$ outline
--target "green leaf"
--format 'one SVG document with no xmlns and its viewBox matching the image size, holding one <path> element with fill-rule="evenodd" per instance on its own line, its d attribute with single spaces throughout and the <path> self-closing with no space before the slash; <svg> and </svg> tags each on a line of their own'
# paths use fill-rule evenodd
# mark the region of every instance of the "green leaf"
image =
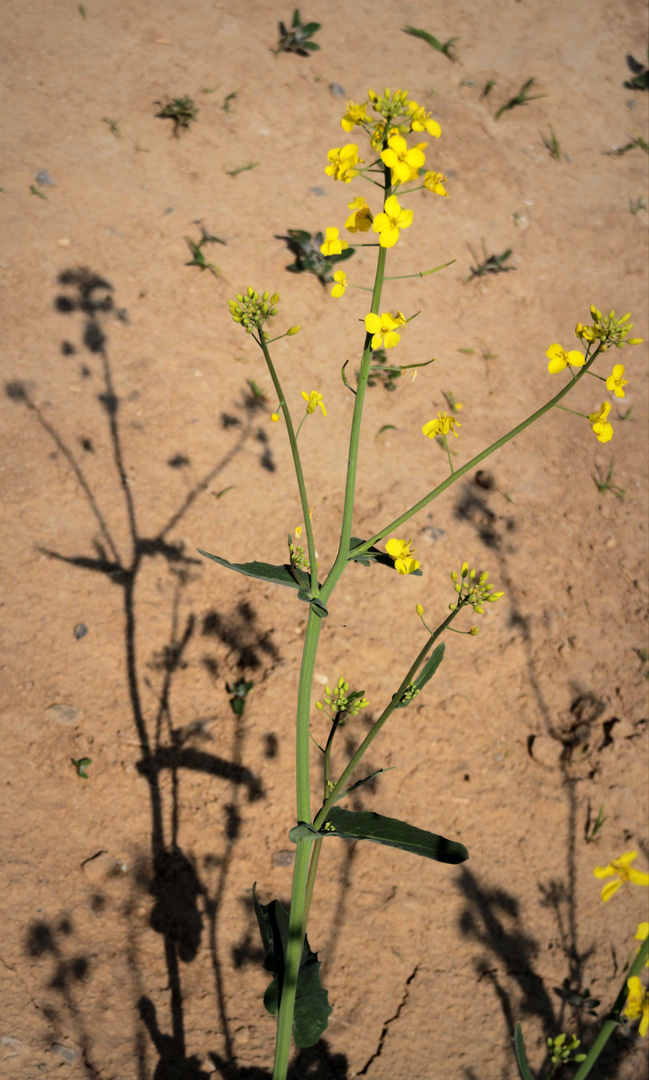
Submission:
<svg viewBox="0 0 649 1080">
<path fill-rule="evenodd" d="M 87 757 L 83 757 L 79 759 L 71 759 L 72 764 L 75 766 L 78 776 L 84 779 L 88 779 L 87 767 L 91 764 L 91 759 Z"/>
<path fill-rule="evenodd" d="M 335 806 L 330 809 L 327 820 L 320 832 L 320 836 L 338 836 L 344 839 L 366 839 L 379 844 L 397 848 L 437 861 L 453 864 L 461 863 L 468 858 L 468 852 L 464 845 L 396 819 L 386 817 L 370 811 L 352 812 Z M 327 823 L 334 828 L 327 829 Z"/>
<path fill-rule="evenodd" d="M 449 39 L 447 42 L 443 43 L 431 34 L 423 30 L 408 26 L 402 31 L 409 35 L 416 37 L 428 43 L 431 47 L 447 56 L 450 60 L 454 58 L 451 54 L 452 45 L 460 39 L 457 37 Z"/>
<path fill-rule="evenodd" d="M 326 990 L 322 988 L 320 980 L 320 964 L 316 954 L 312 952 L 305 937 L 297 980 L 293 1028 L 293 1037 L 298 1048 L 307 1048 L 316 1043 L 328 1026 L 328 1018 L 331 1011 Z M 271 1015 L 276 1015 L 279 1008 L 285 968 L 285 958 L 289 936 L 289 914 L 278 899 L 265 906 L 259 902 L 253 885 L 253 903 L 258 922 L 265 955 L 263 968 L 274 976 L 264 995 L 264 1006 Z"/>
<path fill-rule="evenodd" d="M 292 828 L 289 832 L 289 838 L 294 844 L 301 840 L 309 840 L 311 843 L 318 839 L 322 839 L 321 834 L 309 823 L 303 822 Z"/>
<path fill-rule="evenodd" d="M 415 685 L 419 692 L 434 675 L 442 661 L 445 650 L 445 644 L 442 642 L 433 652 L 426 662 L 415 680 Z"/>
<path fill-rule="evenodd" d="M 527 1061 L 521 1024 L 517 1022 L 515 1026 L 514 1047 L 517 1061 L 522 1080 L 534 1080 L 534 1078 Z"/>
<path fill-rule="evenodd" d="M 199 554 L 215 561 L 221 565 L 244 575 L 262 580 L 273 584 L 277 584 L 296 589 L 304 587 L 305 582 L 308 586 L 308 578 L 304 575 L 305 581 L 297 581 L 290 564 L 280 565 L 272 565 L 257 561 L 241 564 L 234 564 L 225 559 L 202 550 L 198 548 Z"/>
</svg>

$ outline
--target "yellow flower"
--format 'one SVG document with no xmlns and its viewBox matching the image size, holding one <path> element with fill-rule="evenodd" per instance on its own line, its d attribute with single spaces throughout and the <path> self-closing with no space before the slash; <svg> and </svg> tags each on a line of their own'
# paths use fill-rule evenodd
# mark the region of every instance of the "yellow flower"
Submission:
<svg viewBox="0 0 649 1080">
<path fill-rule="evenodd" d="M 347 111 L 341 120 L 341 127 L 348 133 L 352 131 L 355 125 L 359 125 L 368 120 L 366 112 L 366 103 L 362 104 L 357 104 L 352 101 L 347 101 Z"/>
<path fill-rule="evenodd" d="M 376 121 L 374 124 L 374 129 L 371 138 L 371 145 L 373 150 L 377 151 L 381 148 L 386 125 L 384 121 Z"/>
<path fill-rule="evenodd" d="M 424 611 L 423 605 L 417 602 L 416 607 L 416 612 L 419 617 L 423 617 Z"/>
<path fill-rule="evenodd" d="M 298 525 L 295 529 L 295 535 L 296 539 L 300 539 L 302 532 L 302 527 Z"/>
<path fill-rule="evenodd" d="M 611 408 L 611 402 L 606 402 L 601 405 L 599 411 L 589 414 L 588 418 L 592 429 L 598 440 L 603 443 L 609 441 L 613 435 L 613 427 L 607 418 Z"/>
<path fill-rule="evenodd" d="M 399 311 L 395 317 L 386 312 L 380 315 L 372 313 L 366 315 L 364 322 L 367 332 L 373 335 L 371 343 L 373 349 L 396 347 L 400 339 L 400 334 L 396 332 L 398 327 L 405 325 L 406 321 L 405 316 Z"/>
<path fill-rule="evenodd" d="M 353 167 L 363 160 L 358 158 L 358 146 L 355 144 L 347 144 L 341 148 L 333 148 L 328 153 L 328 159 L 330 163 L 325 169 L 326 174 L 331 175 L 334 180 L 340 180 L 346 183 L 350 182 L 354 177 L 358 175 L 358 170 Z"/>
<path fill-rule="evenodd" d="M 572 350 L 567 352 L 558 344 L 552 344 L 545 353 L 549 360 L 548 369 L 550 373 L 559 373 L 569 365 L 577 367 L 583 366 L 585 362 L 585 358 L 578 350 Z"/>
<path fill-rule="evenodd" d="M 589 342 L 594 341 L 597 336 L 595 327 L 593 326 L 585 325 L 580 322 L 578 322 L 575 329 L 575 336 L 584 341 Z"/>
<path fill-rule="evenodd" d="M 339 297 L 343 296 L 348 284 L 348 280 L 345 273 L 342 271 L 336 271 L 333 276 L 336 283 L 331 290 L 331 297 Z"/>
<path fill-rule="evenodd" d="M 418 569 L 421 564 L 412 557 L 410 547 L 412 540 L 406 541 L 393 538 L 386 542 L 386 550 L 389 556 L 394 559 L 395 568 L 399 574 L 406 575 Z"/>
<path fill-rule="evenodd" d="M 431 420 L 424 425 L 422 429 L 423 434 L 429 438 L 434 438 L 438 435 L 446 435 L 451 432 L 456 438 L 458 434 L 453 428 L 461 426 L 455 417 L 444 412 L 438 412 L 438 419 Z"/>
<path fill-rule="evenodd" d="M 408 105 L 408 111 L 411 115 L 411 127 L 413 131 L 419 132 L 425 130 L 430 135 L 438 138 L 441 134 L 441 128 L 438 122 L 433 119 L 423 106 L 419 106 L 417 102 L 411 100 Z"/>
<path fill-rule="evenodd" d="M 340 254 L 345 249 L 349 248 L 349 243 L 345 240 L 339 239 L 339 230 L 334 227 L 326 227 L 325 239 L 320 248 L 321 253 L 326 256 Z"/>
<path fill-rule="evenodd" d="M 272 413 L 271 416 L 271 421 L 274 422 L 278 422 L 280 418 L 278 413 Z"/>
<path fill-rule="evenodd" d="M 593 873 L 599 879 L 615 876 L 617 880 L 609 882 L 601 889 L 601 897 L 604 902 L 608 902 L 620 887 L 624 880 L 638 885 L 649 886 L 649 874 L 636 870 L 630 866 L 637 856 L 637 852 L 632 851 L 623 854 L 605 867 L 595 867 Z"/>
<path fill-rule="evenodd" d="M 323 402 L 323 398 L 321 394 L 315 391 L 308 393 L 303 391 L 302 394 L 303 399 L 307 402 L 306 411 L 307 414 L 313 414 L 316 408 L 319 407 L 326 418 L 327 412 Z"/>
<path fill-rule="evenodd" d="M 646 940 L 649 935 L 649 922 L 640 922 L 634 936 L 634 940 L 641 941 Z"/>
<path fill-rule="evenodd" d="M 624 398 L 625 394 L 623 388 L 629 382 L 623 376 L 625 369 L 622 364 L 615 365 L 611 374 L 606 381 L 606 387 L 609 392 L 613 392 L 617 398 Z"/>
<path fill-rule="evenodd" d="M 628 995 L 624 1011 L 626 1015 L 631 1021 L 640 1018 L 639 1033 L 641 1037 L 645 1037 L 649 1028 L 649 994 L 643 986 L 639 976 L 632 976 L 627 981 Z"/>
<path fill-rule="evenodd" d="M 391 195 L 386 201 L 384 207 L 384 212 L 378 214 L 373 223 L 373 231 L 380 233 L 379 245 L 385 248 L 394 246 L 399 238 L 399 230 L 410 226 L 413 219 L 413 211 L 409 209 L 402 209 L 395 195 Z"/>
<path fill-rule="evenodd" d="M 448 194 L 442 185 L 447 181 L 443 174 L 431 171 L 427 171 L 424 177 L 424 187 L 428 190 L 442 196 L 448 197 Z"/>
<path fill-rule="evenodd" d="M 368 232 L 372 224 L 372 215 L 367 201 L 360 195 L 347 205 L 353 212 L 348 218 L 345 223 L 345 228 L 352 233 L 359 231 L 364 232 Z"/>
<path fill-rule="evenodd" d="M 424 143 L 417 147 L 409 149 L 406 141 L 401 135 L 395 134 L 389 137 L 387 148 L 381 152 L 381 159 L 391 170 L 392 183 L 404 183 L 410 181 L 413 171 L 416 177 L 418 169 L 425 164 L 425 156 L 421 148 L 428 145 Z"/>
</svg>

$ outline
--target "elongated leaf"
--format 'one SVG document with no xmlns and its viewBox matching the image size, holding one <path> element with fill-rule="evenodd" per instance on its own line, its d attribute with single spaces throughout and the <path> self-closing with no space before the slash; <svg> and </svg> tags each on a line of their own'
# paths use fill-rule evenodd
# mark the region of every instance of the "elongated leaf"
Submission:
<svg viewBox="0 0 649 1080">
<path fill-rule="evenodd" d="M 293 1027 L 293 1035 L 296 1045 L 301 1048 L 309 1047 L 319 1039 L 328 1026 L 328 1017 L 331 1011 L 326 990 L 322 988 L 320 981 L 320 964 L 305 938 L 297 981 Z M 264 995 L 264 1006 L 272 1016 L 278 1013 L 285 970 L 285 959 L 289 936 L 289 914 L 278 899 L 267 905 L 260 904 L 253 886 L 253 900 L 265 954 L 263 968 L 274 976 Z"/>
<path fill-rule="evenodd" d="M 281 565 L 274 565 L 256 561 L 242 564 L 234 564 L 223 558 L 198 549 L 199 554 L 215 561 L 226 568 L 231 569 L 243 575 L 259 579 L 273 584 L 277 584 L 296 589 L 304 588 L 309 586 L 309 578 L 303 574 L 303 580 L 296 580 L 294 569 L 289 564 Z"/>
<path fill-rule="evenodd" d="M 415 680 L 415 685 L 419 692 L 434 675 L 442 661 L 445 650 L 445 644 L 443 643 L 436 647 Z"/>
<path fill-rule="evenodd" d="M 437 51 L 443 52 L 444 45 L 435 37 L 431 34 L 423 30 L 409 26 L 405 28 L 404 32 L 411 36 L 416 37 L 425 41 L 433 48 Z"/>
<path fill-rule="evenodd" d="M 515 1026 L 514 1046 L 517 1061 L 522 1080 L 534 1080 L 534 1078 L 527 1061 L 521 1024 L 517 1022 Z"/>
<path fill-rule="evenodd" d="M 366 839 L 373 842 L 407 851 L 432 860 L 453 864 L 461 863 L 468 858 L 468 852 L 464 845 L 411 825 L 405 822 L 369 811 L 353 812 L 335 806 L 330 809 L 327 821 L 321 831 L 321 836 L 337 836 L 344 839 Z M 327 825 L 333 826 L 333 829 L 327 829 Z"/>
</svg>

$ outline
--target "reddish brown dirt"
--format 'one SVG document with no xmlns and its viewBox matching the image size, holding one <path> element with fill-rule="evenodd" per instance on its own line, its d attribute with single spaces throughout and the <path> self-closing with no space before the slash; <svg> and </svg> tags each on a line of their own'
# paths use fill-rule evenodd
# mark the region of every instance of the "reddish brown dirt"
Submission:
<svg viewBox="0 0 649 1080">
<path fill-rule="evenodd" d="M 4 7 L 0 284 L 3 294 L 3 565 L 2 1075 L 10 1080 L 50 1076 L 112 1080 L 269 1080 L 274 1026 L 260 1005 L 265 982 L 251 903 L 253 881 L 262 900 L 290 894 L 295 689 L 306 609 L 290 595 L 228 573 L 195 554 L 200 546 L 234 560 L 284 560 L 286 535 L 300 520 L 290 458 L 261 358 L 227 313 L 226 300 L 249 283 L 281 292 L 279 325 L 302 324 L 301 335 L 277 344 L 275 355 L 290 402 L 305 389 L 323 393 L 329 415 L 311 417 L 301 436 L 322 568 L 335 556 L 352 400 L 338 372 L 357 366 L 366 303 L 352 290 L 336 302 L 313 276 L 286 273 L 285 229 L 341 226 L 354 193 L 324 176 L 326 151 L 346 139 L 338 125 L 345 97 L 363 100 L 367 87 L 403 86 L 438 117 L 444 131 L 428 160 L 448 176 L 449 199 L 415 195 L 415 222 L 390 257 L 394 275 L 457 260 L 444 274 L 390 285 L 387 307 L 423 312 L 403 335 L 401 361 L 438 360 L 390 394 L 379 385 L 368 393 L 354 532 L 368 536 L 444 478 L 445 457 L 420 431 L 451 391 L 464 405 L 456 462 L 465 461 L 536 408 L 558 384 L 547 372 L 546 348 L 567 341 L 591 305 L 632 311 L 638 336 L 647 337 L 647 211 L 628 205 L 646 194 L 647 158 L 640 146 L 618 157 L 606 153 L 647 132 L 647 94 L 626 89 L 625 53 L 644 59 L 647 14 L 638 0 L 557 2 L 311 4 L 304 14 L 321 20 L 320 51 L 309 59 L 270 53 L 290 5 L 97 1 L 33 6 L 7 0 Z M 584 420 L 555 411 L 491 459 L 488 491 L 470 474 L 411 524 L 423 580 L 351 567 L 333 600 L 317 663 L 317 690 L 343 673 L 378 706 L 389 698 L 421 636 L 413 605 L 441 618 L 452 596 L 448 573 L 464 559 L 488 570 L 507 595 L 483 620 L 479 638 L 448 638 L 446 659 L 428 692 L 389 726 L 371 752 L 369 767 L 394 766 L 362 803 L 465 842 L 471 858 L 463 867 L 443 866 L 370 845 L 325 845 L 309 931 L 334 1008 L 324 1041 L 296 1060 L 294 1080 L 513 1080 L 512 1023 L 522 1020 L 532 1065 L 541 1069 L 546 1036 L 576 1029 L 589 1044 L 594 1024 L 562 1004 L 555 987 L 589 988 L 605 1009 L 619 986 L 637 922 L 646 916 L 646 891 L 629 886 L 603 906 L 592 868 L 632 848 L 647 869 L 647 413 L 646 345 L 614 356 L 627 366 L 627 398 L 613 401 L 614 440 L 599 445 Z M 638 1036 L 619 1032 L 597 1076 L 622 1080 L 648 1075 Z M 199 118 L 178 141 L 154 103 L 186 94 L 197 100 Z M 185 265 L 198 220 L 228 244 L 207 249 L 221 278 Z M 465 282 L 483 237 L 489 254 L 511 249 L 516 272 Z M 399 29 L 406 23 L 460 41 L 456 65 Z M 495 111 L 532 75 L 541 98 L 494 121 Z M 242 721 L 234 718 L 225 685 L 243 677 L 255 681 Z M 353 281 L 370 282 L 375 252 L 363 248 L 347 266 Z M 588 379 L 572 406 L 588 413 L 608 395 Z M 623 501 L 595 487 L 612 458 Z M 553 128 L 565 157 L 554 162 L 541 140 Z M 81 267 L 104 280 L 83 301 Z M 366 731 L 367 711 L 345 729 L 351 745 Z M 584 836 L 601 806 L 606 820 L 594 844 Z M 70 759 L 91 758 L 88 781 L 78 777 Z M 42 168 L 55 184 L 31 191 Z M 268 392 L 258 409 L 248 381 Z"/>
</svg>

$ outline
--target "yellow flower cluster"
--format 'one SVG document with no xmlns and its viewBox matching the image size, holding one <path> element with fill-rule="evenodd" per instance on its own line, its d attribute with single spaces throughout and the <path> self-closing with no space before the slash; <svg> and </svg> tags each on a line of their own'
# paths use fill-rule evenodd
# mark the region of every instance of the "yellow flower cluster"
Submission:
<svg viewBox="0 0 649 1080">
<path fill-rule="evenodd" d="M 256 330 L 261 331 L 266 320 L 277 315 L 277 304 L 279 300 L 278 292 L 270 296 L 268 291 L 263 292 L 262 297 L 249 285 L 246 294 L 237 294 L 235 299 L 227 301 L 233 321 L 244 326 L 247 333 L 252 333 Z"/>
<path fill-rule="evenodd" d="M 601 343 L 602 351 L 606 351 L 611 345 L 620 348 L 626 345 L 642 344 L 643 338 L 628 338 L 628 334 L 634 325 L 628 322 L 631 313 L 627 313 L 621 317 L 616 317 L 613 309 L 605 317 L 600 310 L 591 304 L 590 313 L 594 323 L 590 325 L 585 325 L 579 322 L 575 329 L 575 336 L 589 344 L 596 341 Z"/>
<path fill-rule="evenodd" d="M 324 699 L 327 705 L 333 712 L 337 719 L 342 714 L 356 716 L 361 709 L 365 708 L 370 704 L 363 691 L 355 691 L 349 694 L 349 683 L 341 676 L 332 691 L 326 684 Z M 317 700 L 314 705 L 320 710 L 324 710 L 325 706 Z"/>
<path fill-rule="evenodd" d="M 470 569 L 466 560 L 462 565 L 459 576 L 456 571 L 452 571 L 451 576 L 455 590 L 459 598 L 458 603 L 449 604 L 449 610 L 454 611 L 459 606 L 471 605 L 476 613 L 484 614 L 484 602 L 497 602 L 504 595 L 504 591 L 493 592 L 495 586 L 488 583 L 488 572 L 483 572 L 476 581 L 476 569 Z"/>
</svg>

